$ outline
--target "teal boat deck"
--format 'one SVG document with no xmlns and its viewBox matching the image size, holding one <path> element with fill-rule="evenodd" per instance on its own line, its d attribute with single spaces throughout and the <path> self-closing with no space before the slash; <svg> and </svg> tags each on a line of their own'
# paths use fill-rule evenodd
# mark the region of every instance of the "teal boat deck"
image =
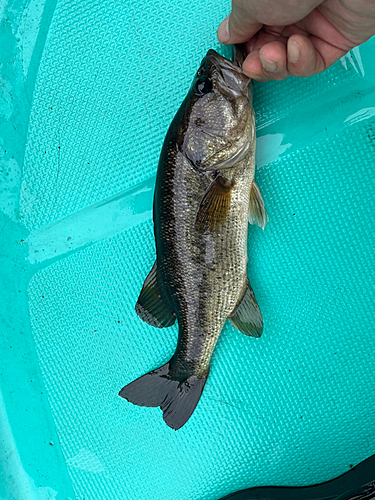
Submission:
<svg viewBox="0 0 375 500">
<path fill-rule="evenodd" d="M 243 336 L 227 322 L 213 356 L 210 375 L 198 407 L 187 424 L 176 433 L 164 425 L 160 410 L 136 407 L 117 396 L 119 389 L 140 375 L 165 363 L 174 351 L 178 327 L 155 330 L 136 317 L 134 306 L 143 282 L 155 258 L 151 215 L 154 180 L 162 141 L 173 115 L 182 101 L 202 57 L 210 47 L 227 56 L 230 52 L 217 43 L 215 29 L 230 7 L 226 2 L 206 3 L 184 0 L 176 11 L 167 0 L 144 3 L 101 1 L 5 0 L 0 5 L 0 181 L 0 500 L 146 500 L 214 500 L 240 489 L 266 485 L 306 485 L 334 478 L 375 453 L 374 331 L 375 267 L 375 99 L 374 38 L 351 52 L 322 75 L 254 85 L 254 102 L 257 118 L 257 182 L 263 194 L 270 220 L 264 232 L 257 227 L 250 227 L 248 273 L 263 314 L 265 329 L 261 340 Z"/>
</svg>

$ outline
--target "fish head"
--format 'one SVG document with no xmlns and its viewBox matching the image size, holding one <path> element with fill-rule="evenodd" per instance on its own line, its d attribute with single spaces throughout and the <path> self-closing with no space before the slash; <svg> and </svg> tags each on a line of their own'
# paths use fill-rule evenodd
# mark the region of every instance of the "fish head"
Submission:
<svg viewBox="0 0 375 500">
<path fill-rule="evenodd" d="M 230 167 L 245 157 L 253 142 L 255 134 L 255 123 L 250 85 L 250 80 L 243 72 L 238 62 L 232 62 L 223 57 L 213 50 L 209 50 L 203 59 L 199 68 L 195 75 L 186 101 L 188 117 L 182 147 L 184 153 L 190 161 L 196 168 L 206 171 Z"/>
</svg>

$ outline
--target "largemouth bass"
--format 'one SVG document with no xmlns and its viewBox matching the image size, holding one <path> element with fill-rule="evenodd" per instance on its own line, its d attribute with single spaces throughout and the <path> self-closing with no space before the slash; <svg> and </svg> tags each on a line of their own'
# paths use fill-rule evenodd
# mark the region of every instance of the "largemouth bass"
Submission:
<svg viewBox="0 0 375 500">
<path fill-rule="evenodd" d="M 262 315 L 246 275 L 248 222 L 255 223 L 264 228 L 268 218 L 259 190 L 254 182 L 255 160 L 255 120 L 249 79 L 241 70 L 242 54 L 238 49 L 232 62 L 210 49 L 205 56 L 193 80 L 190 90 L 170 125 L 162 148 L 157 174 L 154 198 L 153 215 L 156 246 L 156 261 L 145 281 L 136 306 L 136 313 L 147 323 L 159 328 L 171 326 L 177 318 L 179 327 L 176 351 L 169 362 L 134 381 L 123 388 L 118 395 L 138 406 L 161 407 L 165 423 L 173 429 L 180 429 L 191 416 L 199 400 L 208 375 L 211 356 L 227 317 L 234 326 L 247 336 L 260 337 L 263 327 Z"/>
</svg>

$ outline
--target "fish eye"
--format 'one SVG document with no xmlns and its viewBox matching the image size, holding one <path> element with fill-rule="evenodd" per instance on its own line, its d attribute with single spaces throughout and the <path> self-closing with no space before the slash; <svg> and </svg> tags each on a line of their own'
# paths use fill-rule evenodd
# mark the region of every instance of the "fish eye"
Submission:
<svg viewBox="0 0 375 500">
<path fill-rule="evenodd" d="M 202 96 L 208 93 L 212 90 L 212 84 L 211 80 L 207 78 L 201 77 L 196 80 L 194 84 L 194 88 L 193 89 L 195 94 L 199 96 Z"/>
</svg>

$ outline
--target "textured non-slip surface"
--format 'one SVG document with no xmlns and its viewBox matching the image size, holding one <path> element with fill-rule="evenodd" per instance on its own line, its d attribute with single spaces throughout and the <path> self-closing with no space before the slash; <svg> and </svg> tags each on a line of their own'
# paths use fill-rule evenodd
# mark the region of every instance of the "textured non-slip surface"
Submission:
<svg viewBox="0 0 375 500">
<path fill-rule="evenodd" d="M 17 470 L 25 471 L 23 493 L 8 480 L 0 500 L 54 498 L 68 500 L 141 499 L 214 500 L 239 489 L 270 484 L 303 485 L 330 479 L 375 453 L 374 330 L 375 99 L 373 58 L 375 40 L 371 40 L 323 74 L 310 78 L 254 85 L 258 141 L 256 176 L 271 220 L 263 233 L 257 226 L 249 228 L 249 276 L 263 314 L 265 329 L 261 340 L 243 336 L 227 322 L 213 356 L 210 374 L 201 399 L 190 421 L 177 433 L 165 426 L 160 410 L 135 407 L 117 396 L 119 389 L 138 376 L 165 363 L 174 351 L 178 327 L 159 330 L 142 323 L 134 311 L 135 301 L 155 257 L 151 215 L 152 182 L 163 137 L 207 48 L 213 47 L 228 55 L 228 49 L 220 49 L 215 37 L 216 25 L 230 8 L 224 3 L 181 2 L 178 10 L 165 0 L 144 4 L 106 1 L 57 2 L 54 12 L 50 3 L 32 5 L 42 28 L 47 6 L 53 13 L 40 58 L 29 116 L 24 115 L 25 130 L 22 153 L 15 154 L 16 142 L 11 133 L 2 135 L 2 219 L 0 230 L 7 309 L 2 313 L 4 332 L 0 345 L 7 363 L 1 369 L 2 414 L 13 435 L 0 449 L 0 458 L 9 456 L 11 446 L 19 451 Z M 16 123 L 9 89 L 12 84 L 10 65 L 2 77 L 8 93 L 0 109 L 6 123 Z M 20 3 L 12 26 L 13 34 L 18 32 L 22 12 Z M 24 81 L 30 98 L 30 77 L 18 81 L 21 96 Z M 5 478 L 18 477 L 8 465 L 2 472 Z M 23 431 L 28 413 L 34 418 L 26 435 Z M 58 479 L 59 466 L 65 475 Z"/>
<path fill-rule="evenodd" d="M 206 13 L 199 20 L 195 17 L 200 3 L 186 2 L 177 13 L 172 12 L 171 4 L 164 0 L 148 7 L 127 3 L 94 1 L 59 2 L 55 12 L 41 64 L 34 95 L 34 103 L 30 119 L 29 137 L 25 158 L 24 189 L 21 193 L 21 213 L 29 229 L 41 226 L 143 181 L 155 172 L 160 147 L 168 125 L 188 88 L 196 67 L 205 52 L 212 45 L 219 46 L 215 38 L 215 24 L 208 13 L 213 4 L 205 5 Z M 214 18 L 218 19 L 226 8 L 222 5 L 216 11 Z M 198 42 L 194 33 L 199 33 Z"/>
</svg>

